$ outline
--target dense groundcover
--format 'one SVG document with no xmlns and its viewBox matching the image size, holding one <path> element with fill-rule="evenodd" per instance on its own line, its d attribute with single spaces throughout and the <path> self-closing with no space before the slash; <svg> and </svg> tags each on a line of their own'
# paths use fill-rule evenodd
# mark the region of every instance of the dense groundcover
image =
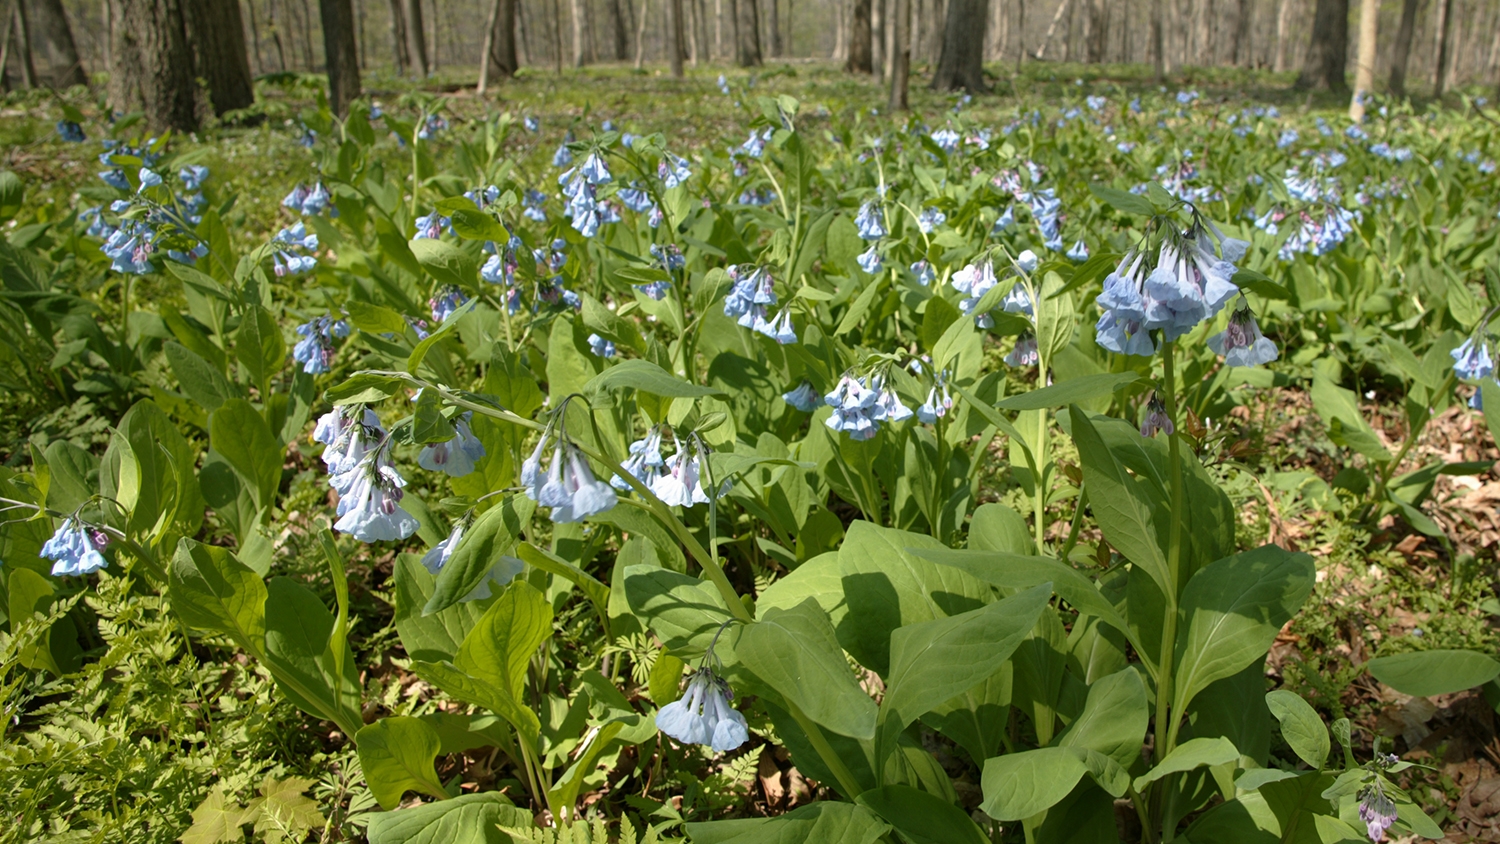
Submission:
<svg viewBox="0 0 1500 844">
<path fill-rule="evenodd" d="M 976 100 L 920 95 L 912 113 L 884 114 L 879 91 L 812 65 L 765 75 L 522 77 L 491 98 L 395 89 L 360 100 L 343 121 L 292 74 L 264 86 L 253 114 L 198 136 L 147 137 L 130 115 L 109 121 L 82 89 L 51 100 L 12 98 L 0 184 L 0 457 L 0 839 L 68 841 L 691 842 L 1322 842 L 1495 836 L 1496 570 L 1500 393 L 1492 362 L 1500 284 L 1497 113 L 1482 98 L 1372 104 L 1363 124 L 1249 74 L 1147 85 L 1131 69 L 1045 65 Z"/>
</svg>

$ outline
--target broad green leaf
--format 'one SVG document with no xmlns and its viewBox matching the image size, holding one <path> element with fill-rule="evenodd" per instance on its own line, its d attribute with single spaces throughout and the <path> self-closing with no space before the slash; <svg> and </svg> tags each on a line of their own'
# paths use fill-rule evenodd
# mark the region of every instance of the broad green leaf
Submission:
<svg viewBox="0 0 1500 844">
<path fill-rule="evenodd" d="M 13 171 L 5 170 L 0 172 L 0 223 L 10 222 L 20 211 L 24 202 L 25 188 L 20 178 Z"/>
<path fill-rule="evenodd" d="M 73 512 L 98 490 L 98 461 L 96 457 L 68 440 L 56 439 L 47 445 L 45 453 L 45 462 L 50 474 L 50 484 L 46 494 L 46 504 L 53 509 L 62 512 Z"/>
<path fill-rule="evenodd" d="M 531 813 L 515 806 L 497 790 L 479 793 L 462 795 L 450 800 L 429 803 L 395 811 L 383 812 L 370 816 L 367 833 L 370 844 L 513 844 L 515 838 L 502 831 L 501 827 L 526 828 L 533 825 Z"/>
<path fill-rule="evenodd" d="M 1151 202 L 1145 198 L 1136 194 L 1099 184 L 1090 184 L 1089 190 L 1101 201 L 1124 213 L 1147 217 L 1153 216 L 1156 212 Z"/>
<path fill-rule="evenodd" d="M 254 817 L 254 831 L 268 841 L 284 837 L 305 838 L 310 831 L 324 827 L 325 820 L 318 807 L 318 803 L 303 793 L 313 786 L 315 780 L 298 777 L 289 777 L 279 780 L 268 774 L 260 787 L 260 795 L 247 803 L 247 816 Z"/>
<path fill-rule="evenodd" d="M 703 396 L 725 396 L 722 392 L 709 387 L 691 384 L 674 376 L 655 364 L 645 360 L 634 359 L 623 361 L 608 367 L 585 384 L 581 392 L 591 396 L 618 389 L 634 389 L 664 397 L 681 398 L 693 398 Z"/>
<path fill-rule="evenodd" d="M 1148 772 L 1134 780 L 1134 789 L 1141 793 L 1147 785 L 1170 774 L 1193 770 L 1199 767 L 1211 767 L 1236 762 L 1240 757 L 1238 750 L 1227 738 L 1194 738 L 1179 745 Z"/>
<path fill-rule="evenodd" d="M 1331 746 L 1328 730 L 1316 712 L 1301 696 L 1282 688 L 1266 694 L 1267 707 L 1280 723 L 1282 736 L 1294 752 L 1314 770 L 1323 770 Z"/>
<path fill-rule="evenodd" d="M 530 520 L 536 504 L 523 494 L 510 494 L 498 505 L 490 507 L 465 531 L 457 548 L 438 574 L 431 596 L 422 611 L 424 615 L 433 615 L 459 603 L 484 581 L 501 557 L 512 554 L 523 530 Z"/>
<path fill-rule="evenodd" d="M 1125 768 L 1129 768 L 1140 754 L 1143 736 L 1146 732 L 1150 716 L 1145 685 L 1135 668 L 1127 668 L 1096 681 L 1089 689 L 1083 712 L 1056 741 L 1057 746 L 1089 749 L 1105 755 Z"/>
<path fill-rule="evenodd" d="M 184 844 L 230 844 L 244 841 L 243 826 L 252 820 L 244 806 L 227 799 L 223 791 L 214 789 L 192 813 L 193 824 L 178 839 Z"/>
<path fill-rule="evenodd" d="M 1065 798 L 1088 771 L 1081 754 L 1072 748 L 1046 747 L 1033 750 L 1011 753 L 989 759 L 984 764 L 982 778 L 984 801 L 980 806 L 989 816 L 1002 821 L 1022 821 L 1045 811 Z"/>
<path fill-rule="evenodd" d="M 988 844 L 989 840 L 969 816 L 960 808 L 930 793 L 903 785 L 889 785 L 879 788 L 865 791 L 856 798 L 857 803 L 870 809 L 897 829 L 904 838 L 916 844 Z"/>
<path fill-rule="evenodd" d="M 1177 588 L 1171 581 L 1163 551 L 1159 544 L 1150 503 L 1146 493 L 1139 485 L 1145 482 L 1130 477 L 1100 436 L 1092 421 L 1076 404 L 1070 407 L 1073 438 L 1078 447 L 1091 508 L 1109 544 L 1152 578 L 1164 594 Z"/>
<path fill-rule="evenodd" d="M 267 510 L 275 504 L 277 490 L 280 484 L 284 448 L 275 438 L 261 414 L 247 401 L 237 398 L 227 400 L 210 415 L 210 439 L 212 446 L 234 469 L 250 490 L 257 509 Z"/>
<path fill-rule="evenodd" d="M 983 681 L 997 671 L 1033 627 L 1051 595 L 1051 584 L 1043 584 L 976 610 L 901 627 L 891 637 L 891 664 L 880 712 L 882 742 L 876 759 L 883 758 L 894 745 L 894 735 L 924 714 Z"/>
<path fill-rule="evenodd" d="M 1139 380 L 1140 376 L 1134 372 L 1127 371 L 1122 373 L 1103 373 L 1081 376 L 1003 399 L 996 405 L 999 409 L 1017 411 L 1061 407 L 1085 401 L 1089 399 L 1110 394 Z"/>
<path fill-rule="evenodd" d="M 358 373 L 347 380 L 326 390 L 325 397 L 335 405 L 343 405 L 361 403 L 378 403 L 400 392 L 403 387 L 403 382 L 395 377 L 366 373 Z"/>
<path fill-rule="evenodd" d="M 449 241 L 433 238 L 420 238 L 408 241 L 408 248 L 418 263 L 440 284 L 464 288 L 472 285 L 478 269 L 477 262 L 466 252 Z"/>
<path fill-rule="evenodd" d="M 1314 408 L 1328 426 L 1330 438 L 1337 444 L 1350 448 L 1379 463 L 1386 463 L 1394 459 L 1364 418 L 1358 406 L 1357 398 L 1353 392 L 1338 386 L 1321 371 L 1315 370 L 1310 395 Z"/>
<path fill-rule="evenodd" d="M 1200 570 L 1185 587 L 1181 601 L 1182 620 L 1176 648 L 1177 672 L 1173 711 L 1183 712 L 1196 694 L 1211 683 L 1238 673 L 1267 652 L 1279 631 L 1302 606 L 1312 589 L 1316 572 L 1311 557 L 1269 545 L 1214 562 Z"/>
<path fill-rule="evenodd" d="M 576 812 L 575 805 L 578 794 L 587 777 L 594 773 L 600 756 L 607 746 L 619 736 L 625 725 L 617 722 L 602 725 L 586 734 L 575 754 L 575 761 L 565 772 L 550 794 L 550 799 L 554 805 L 565 807 L 571 817 Z M 569 819 L 576 820 L 576 816 Z"/>
<path fill-rule="evenodd" d="M 422 719 L 406 716 L 394 716 L 382 719 L 359 730 L 355 737 L 361 769 L 370 788 L 382 808 L 389 810 L 399 805 L 405 792 L 414 791 L 442 799 L 449 798 L 435 772 L 434 761 L 439 752 L 440 744 L 438 733 Z"/>
<path fill-rule="evenodd" d="M 405 369 L 409 374 L 416 375 L 422 364 L 432 348 L 455 332 L 460 321 L 464 315 L 471 311 L 479 300 L 471 299 L 452 312 L 444 321 L 414 347 L 406 362 Z M 427 243 L 436 241 L 424 240 L 419 242 Z"/>
<path fill-rule="evenodd" d="M 252 306 L 243 314 L 240 326 L 235 335 L 235 353 L 251 383 L 264 390 L 271 378 L 283 368 L 286 351 L 284 339 L 274 317 L 264 307 Z"/>
<path fill-rule="evenodd" d="M 1035 553 L 1035 543 L 1029 527 L 1019 513 L 1005 504 L 992 502 L 978 506 L 971 517 L 968 534 L 968 548 L 972 550 L 1005 552 L 1009 554 L 1026 555 Z"/>
<path fill-rule="evenodd" d="M 759 620 L 740 629 L 735 651 L 742 664 L 785 699 L 801 708 L 813 721 L 838 733 L 860 739 L 874 738 L 877 708 L 874 702 L 858 685 L 840 647 L 829 619 L 812 597 L 793 608 L 766 610 Z"/>
<path fill-rule="evenodd" d="M 484 606 L 476 602 L 461 602 L 433 614 L 424 614 L 423 609 L 430 599 L 436 580 L 412 553 L 397 556 L 393 571 L 394 623 L 406 653 L 412 660 L 435 661 L 454 660 L 463 640 L 484 612 Z"/>
<path fill-rule="evenodd" d="M 465 639 L 453 664 L 460 671 L 492 691 L 490 700 L 477 701 L 508 720 L 526 740 L 535 741 L 540 725 L 536 715 L 523 703 L 522 686 L 527 667 L 535 650 L 552 633 L 552 608 L 543 595 L 524 581 L 514 581 L 488 610 Z"/>
<path fill-rule="evenodd" d="M 1485 654 L 1468 650 L 1432 650 L 1373 658 L 1365 666 L 1375 678 L 1404 694 L 1423 697 L 1447 694 L 1481 686 L 1500 675 L 1500 663 Z"/>
<path fill-rule="evenodd" d="M 631 613 L 641 619 L 662 642 L 666 649 L 682 660 L 692 660 L 702 655 L 724 622 L 732 617 L 718 590 L 710 582 L 651 565 L 633 565 L 626 569 L 624 575 L 624 591 Z"/>
<path fill-rule="evenodd" d="M 610 588 L 589 573 L 553 554 L 524 541 L 519 546 L 517 552 L 520 559 L 534 567 L 563 578 L 576 585 L 594 605 L 601 618 L 607 619 L 610 596 Z"/>
<path fill-rule="evenodd" d="M 182 538 L 169 568 L 169 590 L 173 611 L 190 627 L 230 636 L 248 654 L 259 656 L 264 651 L 266 626 L 264 613 L 268 593 L 262 577 L 237 560 L 229 549 Z"/>
<path fill-rule="evenodd" d="M 343 304 L 349 318 L 349 323 L 355 328 L 374 334 L 390 333 L 399 335 L 404 333 L 408 326 L 401 314 L 393 309 L 354 299 L 350 299 Z"/>
<path fill-rule="evenodd" d="M 690 844 L 828 844 L 874 844 L 891 829 L 878 815 L 863 806 L 835 801 L 819 801 L 798 808 L 778 817 L 767 819 L 750 819 L 684 824 Z"/>
<path fill-rule="evenodd" d="M 226 400 L 240 395 L 240 391 L 230 383 L 215 366 L 183 345 L 174 341 L 167 341 L 163 347 L 164 354 L 183 391 L 195 402 L 211 413 L 217 410 Z"/>
<path fill-rule="evenodd" d="M 266 626 L 264 660 L 283 692 L 296 705 L 313 716 L 333 721 L 351 736 L 361 727 L 361 684 L 353 654 L 345 642 L 343 649 L 343 677 L 336 680 L 334 672 L 335 658 L 329 646 L 336 620 L 316 594 L 298 582 L 286 577 L 275 577 L 268 583 L 265 610 Z M 340 692 L 335 700 L 335 686 Z"/>
</svg>

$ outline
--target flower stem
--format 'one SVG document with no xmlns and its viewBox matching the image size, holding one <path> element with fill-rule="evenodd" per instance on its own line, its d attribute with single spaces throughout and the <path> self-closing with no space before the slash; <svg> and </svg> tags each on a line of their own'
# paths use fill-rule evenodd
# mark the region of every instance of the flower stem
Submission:
<svg viewBox="0 0 1500 844">
<path fill-rule="evenodd" d="M 1156 695 L 1157 708 L 1155 726 L 1155 761 L 1159 762 L 1172 752 L 1176 740 L 1181 713 L 1172 710 L 1175 651 L 1178 623 L 1183 521 L 1185 517 L 1179 422 L 1175 378 L 1175 343 L 1167 340 L 1163 346 L 1164 375 L 1163 388 L 1167 413 L 1174 429 L 1169 435 L 1169 480 L 1171 488 L 1171 503 L 1168 552 L 1168 581 L 1164 604 L 1164 613 Z M 1169 794 L 1171 778 L 1167 776 L 1158 781 L 1158 795 Z M 1171 829 L 1162 829 L 1163 841 L 1170 841 L 1174 835 Z"/>
<path fill-rule="evenodd" d="M 799 724 L 822 760 L 830 769 L 847 799 L 853 800 L 863 791 L 855 777 L 829 743 L 818 725 L 809 718 L 796 704 L 789 700 L 785 700 L 788 711 Z"/>
</svg>

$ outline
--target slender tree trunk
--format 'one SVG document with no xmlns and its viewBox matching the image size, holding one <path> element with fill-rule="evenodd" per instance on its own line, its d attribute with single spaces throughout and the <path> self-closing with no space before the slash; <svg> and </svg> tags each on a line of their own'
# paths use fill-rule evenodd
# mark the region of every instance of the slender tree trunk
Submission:
<svg viewBox="0 0 1500 844">
<path fill-rule="evenodd" d="M 1359 122 L 1363 120 L 1365 112 L 1365 100 L 1373 91 L 1374 67 L 1376 59 L 1376 43 L 1379 8 L 1379 0 L 1361 0 L 1361 5 L 1354 92 L 1351 102 L 1349 114 L 1354 121 Z"/>
<path fill-rule="evenodd" d="M 356 32 L 357 38 L 356 46 L 359 57 L 359 67 L 362 72 L 368 67 L 368 44 L 365 26 L 366 18 L 364 0 L 355 0 L 354 5 L 357 28 Z"/>
<path fill-rule="evenodd" d="M 779 18 L 779 0 L 764 0 L 767 4 L 767 27 L 769 31 L 770 40 L 769 47 L 771 56 L 778 58 L 782 56 L 784 51 L 782 35 Z"/>
<path fill-rule="evenodd" d="M 832 0 L 832 10 L 834 18 L 834 40 L 831 58 L 836 61 L 844 61 L 847 57 L 847 23 L 845 9 L 847 0 Z"/>
<path fill-rule="evenodd" d="M 723 45 L 724 13 L 724 0 L 714 0 L 715 11 L 714 30 L 714 56 L 716 60 L 724 57 L 725 53 Z"/>
<path fill-rule="evenodd" d="M 1041 60 L 1045 57 L 1045 53 L 1053 38 L 1060 23 L 1067 14 L 1071 6 L 1072 0 L 1064 0 L 1058 7 L 1039 47 L 1036 54 L 1036 59 Z"/>
<path fill-rule="evenodd" d="M 307 0 L 301 0 L 301 19 L 305 64 L 308 71 L 315 71 L 317 67 L 312 37 L 312 23 L 310 7 Z"/>
<path fill-rule="evenodd" d="M 853 0 L 850 18 L 848 49 L 848 56 L 845 66 L 846 72 L 868 74 L 873 72 L 872 54 L 871 13 L 872 0 Z"/>
<path fill-rule="evenodd" d="M 880 74 L 884 79 L 884 67 L 886 60 L 884 31 L 886 15 L 886 0 L 873 0 L 871 8 L 871 38 L 872 72 Z"/>
<path fill-rule="evenodd" d="M 560 0 L 552 0 L 552 25 L 551 29 L 553 44 L 554 69 L 556 74 L 561 75 L 562 69 L 562 44 L 561 25 L 562 18 L 561 13 Z"/>
<path fill-rule="evenodd" d="M 406 51 L 411 73 L 419 80 L 426 79 L 430 72 L 426 42 L 426 29 L 424 25 L 421 0 L 400 0 L 405 23 Z"/>
<path fill-rule="evenodd" d="M 1016 36 L 1016 68 L 1018 73 L 1027 55 L 1025 24 L 1025 0 L 1015 0 L 1016 18 L 1015 28 Z"/>
<path fill-rule="evenodd" d="M 949 0 L 941 52 L 931 85 L 931 89 L 943 91 L 963 89 L 971 93 L 981 93 L 989 91 L 983 77 L 984 28 L 987 17 L 987 0 Z"/>
<path fill-rule="evenodd" d="M 1289 66 L 1288 56 L 1290 21 L 1293 10 L 1293 0 L 1280 0 L 1278 10 L 1276 31 L 1275 54 L 1273 69 L 1277 72 L 1284 72 Z"/>
<path fill-rule="evenodd" d="M 188 45 L 192 51 L 196 76 L 204 81 L 214 113 L 219 116 L 229 111 L 250 107 L 255 100 L 244 36 L 239 0 L 191 0 L 182 4 L 184 28 Z"/>
<path fill-rule="evenodd" d="M 389 0 L 390 12 L 390 26 L 396 70 L 398 75 L 405 76 L 411 64 L 408 46 L 407 28 L 403 10 L 403 0 Z"/>
<path fill-rule="evenodd" d="M 349 104 L 361 94 L 358 53 L 356 42 L 356 22 L 351 0 L 319 0 L 326 63 L 329 82 L 329 105 L 338 117 L 347 117 Z M 237 13 L 237 0 L 230 0 L 235 4 Z"/>
<path fill-rule="evenodd" d="M 37 88 L 38 84 L 33 57 L 33 47 L 30 31 L 29 17 L 24 0 L 17 0 L 14 9 L 16 24 L 15 32 L 17 40 L 18 56 L 22 77 L 22 82 L 25 88 Z"/>
<path fill-rule="evenodd" d="M 762 55 L 759 34 L 759 17 L 757 0 L 736 0 L 737 14 L 737 60 L 740 67 L 757 67 L 762 65 Z"/>
<path fill-rule="evenodd" d="M 8 70 L 9 58 L 11 53 L 16 17 L 13 10 L 6 10 L 3 14 L 4 26 L 3 36 L 0 36 L 0 91 L 9 92 L 11 88 Z M 1 5 L 4 0 L 0 0 Z"/>
<path fill-rule="evenodd" d="M 985 57 L 986 61 L 996 61 L 1003 59 L 1004 47 L 1004 40 L 1007 35 L 1005 23 L 1006 13 L 1006 0 L 995 0 L 989 6 L 990 18 L 986 30 Z"/>
<path fill-rule="evenodd" d="M 441 20 L 437 12 L 434 0 L 430 16 L 425 8 L 421 17 L 423 21 L 430 18 L 433 22 L 431 27 L 424 26 L 419 29 L 426 35 L 426 74 L 430 76 L 436 73 L 439 65 L 438 30 Z M 421 8 L 423 0 L 415 0 L 417 7 Z"/>
<path fill-rule="evenodd" d="M 478 93 L 483 95 L 494 80 L 509 78 L 519 69 L 515 32 L 517 0 L 494 0 L 484 40 Z"/>
<path fill-rule="evenodd" d="M 60 0 L 33 0 L 41 43 L 45 46 L 49 61 L 48 76 L 50 85 L 55 88 L 65 88 L 75 85 L 87 84 L 87 75 L 83 67 L 66 13 Z"/>
<path fill-rule="evenodd" d="M 698 29 L 697 25 L 696 4 L 693 0 L 680 0 L 685 4 L 683 28 L 686 35 L 686 53 L 689 61 L 693 67 L 697 67 L 700 60 L 699 52 L 700 46 L 697 36 Z"/>
<path fill-rule="evenodd" d="M 584 21 L 583 0 L 570 0 L 570 18 L 572 34 L 572 62 L 574 67 L 583 67 L 585 63 L 584 28 Z"/>
<path fill-rule="evenodd" d="M 644 35 L 647 21 L 649 14 L 650 0 L 642 0 L 641 14 L 638 21 L 636 33 L 636 49 L 634 63 L 634 67 L 638 70 L 642 68 L 643 64 L 645 41 Z"/>
<path fill-rule="evenodd" d="M 1251 19 L 1252 9 L 1251 0 L 1237 0 L 1235 24 L 1231 32 L 1231 42 L 1229 52 L 1232 63 L 1236 66 L 1244 66 L 1248 64 L 1249 44 L 1251 33 Z"/>
<path fill-rule="evenodd" d="M 193 131 L 198 127 L 193 74 L 193 57 L 187 41 L 181 8 L 177 0 L 107 0 L 111 5 L 114 42 L 111 49 L 116 63 L 111 69 L 111 107 L 128 112 L 141 107 L 149 130 L 157 132 L 168 130 Z"/>
<path fill-rule="evenodd" d="M 894 70 L 894 63 L 898 49 L 897 44 L 897 26 L 896 22 L 897 6 L 897 0 L 881 0 L 885 8 L 883 31 L 883 50 L 885 58 L 882 67 L 883 81 L 889 84 Z"/>
<path fill-rule="evenodd" d="M 888 108 L 892 111 L 904 111 L 908 109 L 908 90 L 911 46 L 910 7 L 910 0 L 892 0 L 892 15 L 893 47 L 891 65 L 891 84 Z"/>
<path fill-rule="evenodd" d="M 1453 4 L 1453 0 L 1437 0 L 1436 7 L 1437 19 L 1435 29 L 1435 65 L 1433 75 L 1433 97 L 1440 100 L 1446 88 Z M 24 28 L 24 17 L 22 21 Z"/>
<path fill-rule="evenodd" d="M 613 58 L 617 61 L 624 61 L 629 58 L 628 25 L 623 15 L 621 0 L 608 0 L 607 7 L 612 35 Z"/>
<path fill-rule="evenodd" d="M 1345 69 L 1347 57 L 1348 25 L 1348 0 L 1318 0 L 1312 29 L 1310 46 L 1303 63 L 1303 67 L 1295 86 L 1300 89 L 1327 90 L 1342 93 L 1346 91 Z"/>
<path fill-rule="evenodd" d="M 682 0 L 664 0 L 667 22 L 665 33 L 665 46 L 671 74 L 675 78 L 682 78 L 684 74 L 684 28 Z"/>
</svg>

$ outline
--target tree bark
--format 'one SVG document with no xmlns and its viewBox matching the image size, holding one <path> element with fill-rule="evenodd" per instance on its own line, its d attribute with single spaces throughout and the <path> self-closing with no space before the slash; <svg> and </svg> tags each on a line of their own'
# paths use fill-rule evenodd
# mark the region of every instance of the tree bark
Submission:
<svg viewBox="0 0 1500 844">
<path fill-rule="evenodd" d="M 664 0 L 667 13 L 666 46 L 671 74 L 675 79 L 684 77 L 683 46 L 684 37 L 683 28 L 683 17 L 682 0 Z"/>
<path fill-rule="evenodd" d="M 493 80 L 513 77 L 520 65 L 515 34 L 517 0 L 494 0 L 483 44 L 483 54 L 477 93 L 484 95 Z"/>
<path fill-rule="evenodd" d="M 759 34 L 759 17 L 757 0 L 737 0 L 735 4 L 737 13 L 737 63 L 742 67 L 757 67 L 762 65 L 762 55 Z"/>
<path fill-rule="evenodd" d="M 622 11 L 621 0 L 608 0 L 607 7 L 612 33 L 613 58 L 617 61 L 624 61 L 629 58 L 628 27 Z"/>
<path fill-rule="evenodd" d="M 572 62 L 574 67 L 582 67 L 586 64 L 584 36 L 584 21 L 583 0 L 570 0 L 570 18 L 572 34 Z"/>
<path fill-rule="evenodd" d="M 350 103 L 360 95 L 361 87 L 356 36 L 356 23 L 351 0 L 319 0 L 327 73 L 329 81 L 329 103 L 333 112 L 341 118 L 347 116 Z M 233 6 L 238 10 L 238 0 L 228 0 Z"/>
<path fill-rule="evenodd" d="M 848 57 L 845 66 L 846 72 L 869 74 L 873 72 L 871 20 L 871 0 L 853 0 L 849 22 Z"/>
<path fill-rule="evenodd" d="M 37 88 L 38 84 L 33 57 L 33 44 L 31 39 L 29 18 L 24 0 L 17 0 L 14 10 L 16 24 L 15 33 L 23 85 L 27 88 Z"/>
<path fill-rule="evenodd" d="M 1277 72 L 1282 72 L 1286 70 L 1289 64 L 1289 58 L 1287 54 L 1290 41 L 1289 37 L 1290 19 L 1293 9 L 1293 0 L 1280 0 L 1278 10 L 1275 49 L 1275 57 L 1272 69 Z"/>
<path fill-rule="evenodd" d="M 871 37 L 872 71 L 879 74 L 884 78 L 884 67 L 888 60 L 885 49 L 885 39 L 886 19 L 888 15 L 886 8 L 887 0 L 873 0 L 871 10 Z"/>
<path fill-rule="evenodd" d="M 1357 122 L 1362 121 L 1365 113 L 1364 101 L 1373 91 L 1374 67 L 1376 59 L 1376 43 L 1379 8 L 1379 0 L 1361 0 L 1359 36 L 1354 92 L 1350 106 L 1349 116 Z"/>
<path fill-rule="evenodd" d="M 639 71 L 643 64 L 645 41 L 644 36 L 647 20 L 649 16 L 650 0 L 642 0 L 641 12 L 638 20 L 636 34 L 634 68 Z"/>
<path fill-rule="evenodd" d="M 1251 0 L 1237 0 L 1235 24 L 1231 34 L 1231 42 L 1229 51 L 1232 63 L 1236 66 L 1245 66 L 1249 64 L 1248 60 L 1252 9 Z"/>
<path fill-rule="evenodd" d="M 1044 58 L 1047 48 L 1050 44 L 1055 34 L 1059 24 L 1067 14 L 1071 6 L 1071 0 L 1064 0 L 1058 7 L 1050 24 L 1044 36 L 1043 41 L 1036 54 L 1036 58 L 1040 60 Z"/>
<path fill-rule="evenodd" d="M 404 76 L 411 64 L 408 48 L 408 44 L 404 14 L 402 10 L 402 0 L 389 0 L 390 10 L 390 27 L 397 73 Z"/>
<path fill-rule="evenodd" d="M 420 0 L 400 0 L 404 22 L 404 30 L 409 72 L 418 79 L 426 79 L 429 74 L 429 67 L 426 43 L 426 32 L 423 20 L 423 12 Z"/>
<path fill-rule="evenodd" d="M 1345 75 L 1348 35 L 1348 0 L 1318 0 L 1312 29 L 1310 46 L 1295 86 L 1301 90 L 1327 90 L 1339 93 L 1347 92 Z"/>
<path fill-rule="evenodd" d="M 250 31 L 249 53 L 253 71 L 257 76 L 265 73 L 264 64 L 261 54 L 261 41 L 258 24 L 255 12 L 255 3 L 251 1 L 248 5 L 248 24 Z"/>
<path fill-rule="evenodd" d="M 49 60 L 49 82 L 52 87 L 61 88 L 87 84 L 87 76 L 80 59 L 75 40 L 64 9 L 60 0 L 34 0 L 38 29 Z"/>
<path fill-rule="evenodd" d="M 1436 56 L 1433 77 L 1433 97 L 1440 100 L 1446 88 L 1453 4 L 1453 0 L 1439 0 L 1436 4 L 1437 19 L 1435 29 L 1436 42 L 1435 47 Z"/>
<path fill-rule="evenodd" d="M 767 6 L 767 26 L 769 37 L 769 53 L 771 57 L 778 58 L 783 55 L 783 46 L 779 20 L 779 0 L 766 0 Z"/>
<path fill-rule="evenodd" d="M 908 109 L 908 92 L 911 42 L 910 25 L 910 0 L 892 0 L 893 11 L 891 24 L 893 32 L 891 68 L 891 84 L 888 108 L 892 111 L 903 111 Z"/>
<path fill-rule="evenodd" d="M 182 5 L 184 30 L 188 44 L 193 54 L 193 67 L 197 77 L 203 79 L 214 113 L 221 116 L 230 111 L 249 107 L 254 101 L 254 90 L 244 38 L 244 30 L 239 0 L 190 0 Z"/>
<path fill-rule="evenodd" d="M 949 0 L 940 58 L 931 85 L 932 90 L 945 91 L 963 89 L 971 93 L 981 93 L 989 91 L 983 77 L 984 30 L 987 16 L 987 0 Z"/>
<path fill-rule="evenodd" d="M 106 0 L 110 3 L 113 26 L 112 53 L 116 63 L 111 70 L 111 106 L 120 111 L 143 110 L 148 128 L 156 133 L 167 130 L 194 131 L 198 125 L 193 74 L 193 56 L 187 42 L 182 12 L 178 0 Z"/>
</svg>

